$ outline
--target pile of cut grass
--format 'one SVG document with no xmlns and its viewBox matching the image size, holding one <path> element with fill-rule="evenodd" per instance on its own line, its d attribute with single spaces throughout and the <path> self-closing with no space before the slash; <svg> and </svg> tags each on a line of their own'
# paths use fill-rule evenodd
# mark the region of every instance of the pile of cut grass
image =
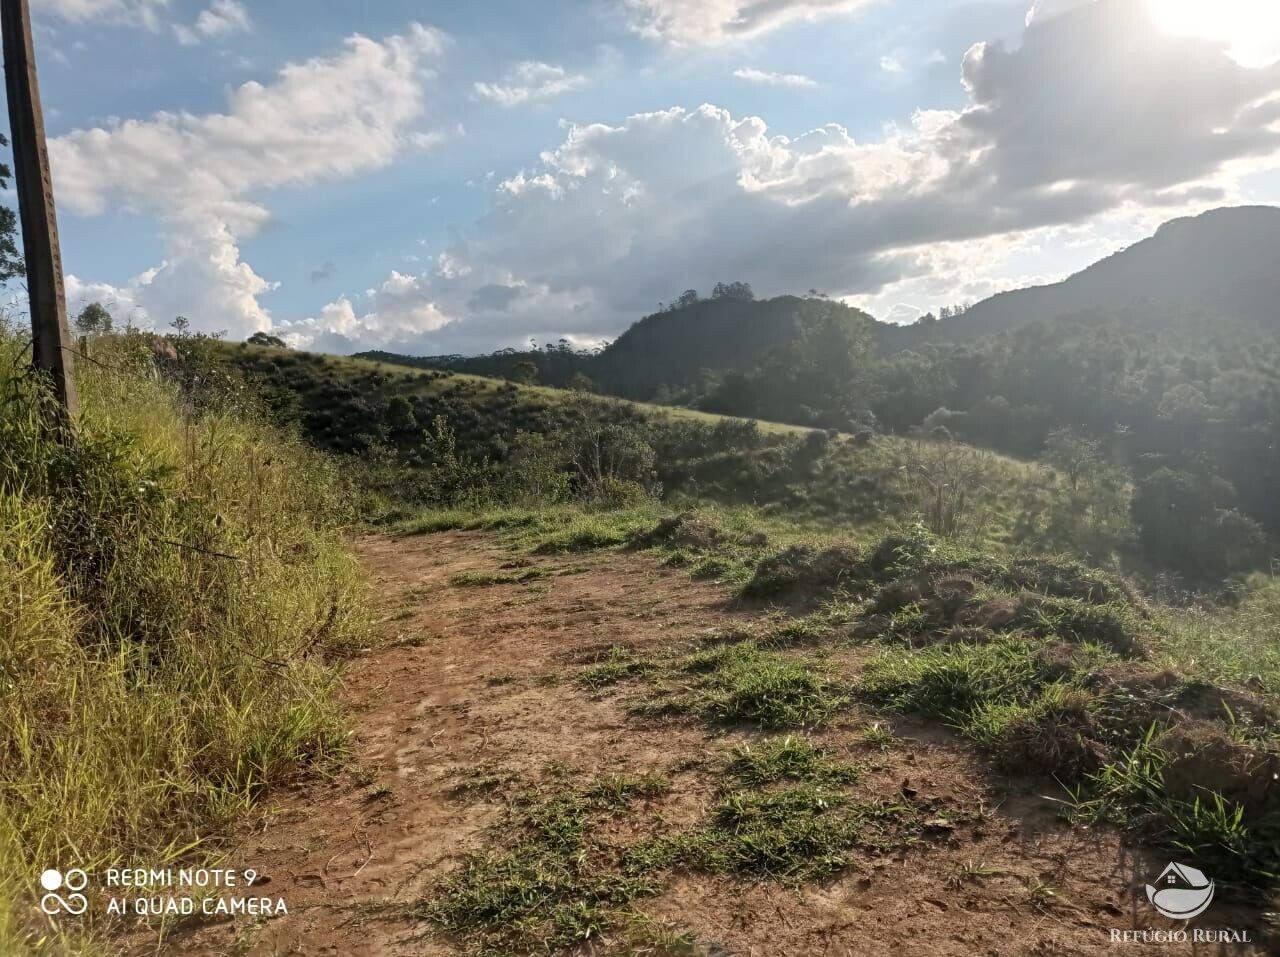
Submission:
<svg viewBox="0 0 1280 957">
<path fill-rule="evenodd" d="M 0 735 L 5 743 L 0 772 L 0 953 L 77 951 L 104 928 L 97 906 L 65 933 L 36 920 L 37 877 L 48 866 L 94 872 L 124 863 L 158 867 L 217 849 L 207 844 L 267 786 L 341 750 L 346 732 L 329 694 L 337 678 L 328 655 L 360 640 L 364 586 L 341 540 L 342 496 L 331 464 L 294 441 L 226 405 L 196 410 L 160 378 L 141 336 L 95 342 L 95 363 L 81 366 L 82 415 L 72 441 L 53 442 L 40 424 L 45 392 L 26 372 L 22 337 L 0 330 L 0 667 L 6 691 L 0 698 Z"/>
</svg>

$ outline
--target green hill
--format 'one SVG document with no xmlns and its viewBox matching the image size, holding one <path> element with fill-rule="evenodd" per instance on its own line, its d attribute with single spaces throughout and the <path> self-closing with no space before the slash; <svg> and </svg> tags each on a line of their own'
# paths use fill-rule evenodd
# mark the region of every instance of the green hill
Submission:
<svg viewBox="0 0 1280 957">
<path fill-rule="evenodd" d="M 552 498 L 564 501 L 600 490 L 588 488 L 603 459 L 621 481 L 612 486 L 613 501 L 633 501 L 655 495 L 673 504 L 698 501 L 746 507 L 820 528 L 885 528 L 920 520 L 942 531 L 966 530 L 998 549 L 1035 542 L 1080 553 L 1110 554 L 1129 534 L 1120 485 L 1109 491 L 1090 486 L 1094 500 L 1081 508 L 1052 471 L 948 440 L 822 431 L 452 373 L 277 349 L 219 344 L 215 350 L 219 362 L 245 376 L 263 392 L 274 416 L 297 427 L 317 447 L 338 453 L 386 498 L 391 515 L 408 514 L 421 507 L 490 506 L 522 502 L 545 495 L 549 475 L 570 477 Z"/>
</svg>

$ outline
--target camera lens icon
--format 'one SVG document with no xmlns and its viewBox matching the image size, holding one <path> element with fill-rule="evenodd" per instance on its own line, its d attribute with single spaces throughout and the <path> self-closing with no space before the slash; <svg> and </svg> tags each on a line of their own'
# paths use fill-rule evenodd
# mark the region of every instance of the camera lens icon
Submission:
<svg viewBox="0 0 1280 957">
<path fill-rule="evenodd" d="M 64 911 L 74 916 L 82 915 L 88 907 L 87 897 L 79 892 L 87 886 L 88 876 L 84 870 L 77 868 L 70 869 L 64 874 L 58 870 L 50 868 L 40 874 L 40 885 L 47 893 L 41 898 L 40 907 L 45 914 L 53 915 Z M 58 893 L 61 889 L 68 892 L 65 897 Z"/>
</svg>

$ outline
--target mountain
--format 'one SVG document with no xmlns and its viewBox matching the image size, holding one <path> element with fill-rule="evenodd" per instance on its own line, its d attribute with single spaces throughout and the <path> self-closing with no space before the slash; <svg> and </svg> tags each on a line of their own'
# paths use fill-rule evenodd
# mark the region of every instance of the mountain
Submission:
<svg viewBox="0 0 1280 957">
<path fill-rule="evenodd" d="M 650 398 L 664 385 L 678 390 L 695 384 L 705 370 L 716 372 L 753 368 L 772 349 L 793 343 L 804 329 L 825 315 L 853 323 L 871 323 L 872 319 L 863 312 L 835 301 L 784 296 L 769 300 L 711 299 L 652 315 L 633 325 L 596 358 L 590 374 L 604 390 L 630 398 Z"/>
<path fill-rule="evenodd" d="M 873 319 L 859 310 L 831 300 L 784 296 L 773 299 L 759 300 L 725 297 L 699 300 L 650 315 L 636 322 L 598 355 L 554 347 L 522 351 L 507 350 L 483 356 L 404 357 L 382 352 L 359 353 L 355 358 L 480 375 L 518 378 L 516 365 L 530 362 L 537 368 L 537 383 L 565 387 L 578 372 L 588 377 L 602 392 L 637 400 L 653 399 L 664 387 L 680 391 L 694 385 L 705 372 L 719 373 L 752 368 L 772 349 L 794 342 L 802 330 L 828 315 L 852 323 L 872 325 Z"/>
<path fill-rule="evenodd" d="M 881 327 L 881 352 L 890 352 L 928 341 L 964 341 L 1063 316 L 1099 313 L 1157 326 L 1169 313 L 1205 312 L 1212 319 L 1235 319 L 1280 328 L 1280 208 L 1255 206 L 1224 208 L 1167 222 L 1152 236 L 1106 258 L 1059 283 L 997 294 L 951 319 L 894 330 Z"/>
</svg>

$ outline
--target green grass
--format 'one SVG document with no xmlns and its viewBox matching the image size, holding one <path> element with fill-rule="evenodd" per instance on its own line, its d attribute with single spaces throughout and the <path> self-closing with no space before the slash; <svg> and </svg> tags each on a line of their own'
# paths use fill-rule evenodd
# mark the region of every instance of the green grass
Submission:
<svg viewBox="0 0 1280 957">
<path fill-rule="evenodd" d="M 633 803 L 665 794 L 666 784 L 659 778 L 608 777 L 586 788 L 553 787 L 520 796 L 500 831 L 517 835 L 505 849 L 471 854 L 458 870 L 441 882 L 419 908 L 419 915 L 466 942 L 472 953 L 487 955 L 549 952 L 599 939 L 605 932 L 640 920 L 633 902 L 656 892 L 659 885 L 648 874 L 624 873 L 617 863 L 620 852 L 600 839 L 598 832 L 608 820 L 625 813 Z"/>
<path fill-rule="evenodd" d="M 1280 700 L 1280 640 L 1277 635 L 1280 618 L 1280 579 L 1259 575 L 1251 578 L 1238 604 L 1224 608 L 1168 609 L 1159 614 L 1164 638 L 1154 652 L 1160 662 L 1182 673 L 1209 681 L 1253 689 Z"/>
<path fill-rule="evenodd" d="M 689 692 L 669 704 L 676 710 L 691 713 L 711 723 L 726 725 L 749 725 L 768 730 L 781 730 L 820 726 L 840 711 L 848 700 L 847 689 L 820 661 L 761 649 L 751 641 L 716 646 L 689 656 L 679 667 L 692 676 Z"/>
<path fill-rule="evenodd" d="M 718 798 L 704 818 L 686 829 L 672 830 L 648 804 L 665 796 L 670 786 L 661 777 L 610 776 L 576 788 L 562 783 L 567 772 L 561 768 L 550 784 L 513 794 L 507 816 L 493 829 L 494 845 L 471 855 L 420 902 L 416 911 L 475 954 L 490 955 L 547 953 L 593 943 L 608 950 L 686 954 L 694 939 L 677 928 L 662 928 L 640 910 L 643 900 L 661 892 L 672 870 L 681 868 L 796 884 L 837 874 L 851 863 L 854 853 L 878 853 L 915 842 L 920 830 L 917 811 L 910 805 L 856 800 L 844 789 L 857 780 L 857 769 L 800 739 L 788 736 L 733 749 L 715 773 Z M 509 781 L 478 768 L 472 777 L 486 788 L 505 786 Z"/>
<path fill-rule="evenodd" d="M 815 747 L 802 738 L 789 736 L 782 738 L 773 738 L 754 746 L 742 745 L 733 749 L 725 773 L 740 787 L 755 788 L 784 781 L 803 782 L 825 786 L 851 784 L 858 779 L 860 770 L 856 765 L 835 760 L 825 751 Z"/>
<path fill-rule="evenodd" d="M 126 861 L 156 867 L 218 853 L 220 835 L 270 785 L 343 751 L 347 730 L 329 694 L 337 681 L 332 658 L 363 640 L 363 583 L 341 539 L 345 495 L 330 462 L 223 403 L 193 413 L 156 375 L 147 350 L 135 340 L 101 343 L 95 355 L 103 365 L 82 364 L 78 378 L 84 408 L 74 442 L 55 444 L 38 428 L 37 391 L 24 376 L 20 339 L 0 331 L 0 635 L 0 666 L 7 692 L 0 700 L 0 733 L 7 745 L 0 776 L 0 953 L 75 950 L 98 929 L 94 918 L 67 925 L 66 939 L 33 920 L 36 876 L 53 862 L 94 872 Z"/>
<path fill-rule="evenodd" d="M 509 571 L 487 572 L 466 572 L 453 576 L 450 580 L 451 584 L 458 587 L 487 587 L 506 584 L 522 584 L 550 577 L 554 573 L 552 569 L 544 567 L 529 567 Z"/>
<path fill-rule="evenodd" d="M 609 650 L 598 663 L 583 670 L 578 676 L 578 681 L 589 689 L 598 690 L 615 685 L 624 680 L 648 674 L 655 669 L 654 663 L 637 655 L 629 649 L 621 646 L 615 646 Z"/>
<path fill-rule="evenodd" d="M 629 852 L 626 863 L 634 873 L 683 866 L 711 872 L 797 883 L 826 878 L 843 870 L 850 864 L 852 851 L 875 852 L 912 843 L 916 828 L 915 809 L 901 804 L 856 801 L 837 791 L 807 783 L 762 791 L 737 789 L 724 795 L 712 810 L 709 822 L 691 833 L 641 843 Z"/>
</svg>

